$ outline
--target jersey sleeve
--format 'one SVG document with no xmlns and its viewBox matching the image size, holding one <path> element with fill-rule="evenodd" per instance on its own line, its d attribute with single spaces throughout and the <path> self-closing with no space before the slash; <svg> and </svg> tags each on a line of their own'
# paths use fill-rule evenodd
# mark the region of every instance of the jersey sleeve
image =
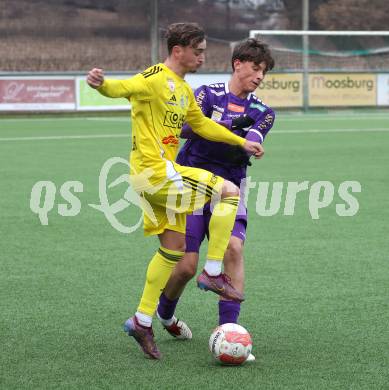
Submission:
<svg viewBox="0 0 389 390">
<path fill-rule="evenodd" d="M 212 100 L 210 95 L 208 91 L 208 87 L 205 85 L 201 86 L 195 90 L 194 94 L 197 105 L 199 106 L 204 115 L 209 116 L 210 111 L 212 108 Z"/>
<path fill-rule="evenodd" d="M 207 86 L 203 85 L 202 85 L 194 91 L 194 94 L 197 105 L 199 106 L 204 115 L 209 116 L 210 98 L 207 90 Z M 197 139 L 200 137 L 196 134 L 195 134 L 189 124 L 185 123 L 182 129 L 180 137 L 184 139 Z"/>
<path fill-rule="evenodd" d="M 273 110 L 269 108 L 269 109 L 265 111 L 263 115 L 262 114 L 249 130 L 246 135 L 246 139 L 251 141 L 258 142 L 262 144 L 267 134 L 273 126 L 275 118 L 275 114 Z"/>
<path fill-rule="evenodd" d="M 103 84 L 97 89 L 101 94 L 107 97 L 114 98 L 127 98 L 129 99 L 133 96 L 140 100 L 147 100 L 151 99 L 152 93 L 148 83 L 146 79 L 141 74 L 137 74 L 131 78 L 123 80 L 111 79 L 105 79 Z"/>
<path fill-rule="evenodd" d="M 189 100 L 189 106 L 187 114 L 186 120 L 189 125 L 195 133 L 208 140 L 218 142 L 222 142 L 233 145 L 238 145 L 243 146 L 245 142 L 245 139 L 236 135 L 221 125 L 218 124 L 209 118 L 206 117 L 198 105 L 193 94 L 194 93 L 190 93 Z"/>
</svg>

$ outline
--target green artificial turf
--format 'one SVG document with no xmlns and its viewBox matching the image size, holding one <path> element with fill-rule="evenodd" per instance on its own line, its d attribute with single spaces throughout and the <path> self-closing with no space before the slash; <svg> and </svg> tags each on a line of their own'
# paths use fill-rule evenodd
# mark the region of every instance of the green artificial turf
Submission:
<svg viewBox="0 0 389 390">
<path fill-rule="evenodd" d="M 58 117 L 6 118 L 0 119 L 0 380 L 0 389 L 343 389 L 387 389 L 389 382 L 389 243 L 389 113 L 379 112 L 355 112 L 307 114 L 279 114 L 274 127 L 265 144 L 266 154 L 263 160 L 254 162 L 249 174 L 257 186 L 249 193 L 249 227 L 245 249 L 246 271 L 246 301 L 242 306 L 240 322 L 252 333 L 256 363 L 240 367 L 221 367 L 214 363 L 208 351 L 208 339 L 217 322 L 217 299 L 213 294 L 199 291 L 192 280 L 179 303 L 177 315 L 191 326 L 194 336 L 191 341 L 181 342 L 170 337 L 156 321 L 154 327 L 158 344 L 163 354 L 162 361 L 150 361 L 143 358 L 134 341 L 122 332 L 122 322 L 135 311 L 142 291 L 146 266 L 158 246 L 156 238 L 144 238 L 140 229 L 130 235 L 122 234 L 113 228 L 102 213 L 87 204 L 99 204 L 98 186 L 100 169 L 106 160 L 115 156 L 127 159 L 130 146 L 130 126 L 127 117 L 92 118 Z M 42 180 L 54 182 L 56 189 L 54 208 L 48 213 L 48 226 L 43 226 L 30 208 L 31 190 L 35 183 Z M 273 216 L 259 216 L 256 211 L 258 182 L 269 184 L 271 190 L 275 182 L 285 183 L 279 211 Z M 311 186 L 320 181 L 332 182 L 335 192 L 331 205 L 319 210 L 319 219 L 312 219 L 308 203 Z M 60 194 L 60 188 L 65 181 L 80 181 L 84 191 L 76 194 L 81 203 L 81 212 L 74 217 L 58 215 L 58 204 L 67 203 Z M 353 194 L 359 205 L 359 211 L 352 217 L 337 216 L 336 204 L 345 204 L 337 191 L 343 181 L 358 181 L 363 191 Z M 284 215 L 287 183 L 308 181 L 309 190 L 298 193 L 293 215 Z M 133 204 L 116 215 L 121 224 L 134 224 L 140 217 L 140 211 Z M 124 183 L 106 191 L 111 203 L 121 199 L 127 187 Z M 109 183 L 127 171 L 123 163 L 115 167 L 109 178 Z M 107 135 L 107 138 L 76 138 L 34 139 L 38 137 L 80 136 Z"/>
</svg>

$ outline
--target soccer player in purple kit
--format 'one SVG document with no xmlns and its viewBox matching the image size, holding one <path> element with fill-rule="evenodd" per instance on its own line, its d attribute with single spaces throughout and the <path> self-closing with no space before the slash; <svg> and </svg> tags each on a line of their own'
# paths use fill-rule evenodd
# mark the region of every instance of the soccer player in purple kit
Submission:
<svg viewBox="0 0 389 390">
<path fill-rule="evenodd" d="M 253 93 L 265 77 L 266 73 L 274 67 L 274 61 L 267 45 L 256 39 L 250 38 L 236 45 L 231 58 L 233 72 L 229 83 L 220 83 L 202 86 L 195 91 L 196 101 L 205 115 L 226 127 L 236 134 L 250 140 L 262 143 L 273 125 L 275 117 L 274 111 L 259 100 Z M 185 339 L 192 337 L 190 330 L 184 322 L 177 320 L 174 314 L 177 303 L 188 281 L 196 274 L 199 257 L 199 248 L 205 236 L 209 234 L 208 227 L 211 214 L 210 204 L 206 204 L 202 213 L 196 212 L 187 216 L 186 239 L 186 251 L 184 257 L 176 266 L 160 298 L 157 315 L 168 332 L 175 337 Z M 242 181 L 246 176 L 247 166 L 251 165 L 248 154 L 236 147 L 203 139 L 192 132 L 189 126 L 185 125 L 181 134 L 182 138 L 188 138 L 178 155 L 177 162 L 183 165 L 206 169 L 240 186 Z M 243 247 L 246 235 L 247 219 L 247 210 L 241 201 L 224 260 L 224 273 L 231 279 L 231 283 L 242 296 L 233 299 L 219 298 L 219 325 L 226 323 L 237 323 L 240 311 L 240 305 L 243 300 L 244 278 Z M 221 295 L 217 287 L 212 288 L 212 277 L 204 269 L 197 279 L 198 287 L 210 290 Z M 252 355 L 250 361 L 255 359 Z M 242 194 L 245 188 L 241 188 Z"/>
</svg>

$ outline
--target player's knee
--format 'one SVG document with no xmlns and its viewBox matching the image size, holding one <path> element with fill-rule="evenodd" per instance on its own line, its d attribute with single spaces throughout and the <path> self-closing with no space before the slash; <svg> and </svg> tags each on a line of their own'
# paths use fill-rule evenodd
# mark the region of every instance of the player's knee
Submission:
<svg viewBox="0 0 389 390">
<path fill-rule="evenodd" d="M 222 188 L 222 192 L 221 196 L 222 198 L 234 196 L 239 196 L 240 192 L 238 187 L 233 183 L 227 180 L 224 180 Z"/>
<path fill-rule="evenodd" d="M 186 264 L 182 264 L 180 268 L 180 278 L 181 278 L 183 282 L 187 282 L 193 278 L 196 274 L 197 270 L 197 265 L 196 265 L 192 263 L 184 263 Z"/>
<path fill-rule="evenodd" d="M 179 252 L 185 252 L 186 248 L 185 234 L 180 233 L 172 230 L 166 229 L 163 233 L 159 235 L 161 246 L 167 249 Z"/>
<path fill-rule="evenodd" d="M 186 252 L 182 260 L 178 262 L 175 269 L 175 273 L 181 284 L 185 284 L 189 281 L 196 275 L 199 255 L 198 254 L 198 250 L 195 249 L 200 246 L 195 246 L 196 242 L 193 239 L 188 241 L 188 248 L 190 248 L 190 252 Z"/>
<path fill-rule="evenodd" d="M 240 240 L 230 240 L 227 248 L 227 252 L 228 256 L 231 259 L 235 259 L 232 261 L 241 261 L 243 257 L 243 242 Z"/>
</svg>

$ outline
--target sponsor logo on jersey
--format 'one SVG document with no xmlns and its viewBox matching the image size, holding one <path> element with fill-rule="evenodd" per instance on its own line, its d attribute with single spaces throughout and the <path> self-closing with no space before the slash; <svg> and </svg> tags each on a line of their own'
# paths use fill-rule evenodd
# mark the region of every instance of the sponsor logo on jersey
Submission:
<svg viewBox="0 0 389 390">
<path fill-rule="evenodd" d="M 245 107 L 243 106 L 238 105 L 233 103 L 229 103 L 228 106 L 228 110 L 235 112 L 243 113 L 245 111 Z"/>
<path fill-rule="evenodd" d="M 183 109 L 189 105 L 189 100 L 188 96 L 186 96 L 182 95 L 180 99 L 180 105 L 182 109 L 183 107 Z"/>
<path fill-rule="evenodd" d="M 217 111 L 224 112 L 224 108 L 216 105 L 213 105 L 213 108 L 217 110 Z"/>
<path fill-rule="evenodd" d="M 177 145 L 179 144 L 179 140 L 177 136 L 175 135 L 170 135 L 166 137 L 165 136 L 162 140 L 162 143 L 165 145 Z"/>
<path fill-rule="evenodd" d="M 168 102 L 165 103 L 173 106 L 177 106 L 178 104 L 177 105 L 177 100 L 174 94 L 173 94 Z"/>
<path fill-rule="evenodd" d="M 263 105 L 255 103 L 251 103 L 249 107 L 252 108 L 257 109 L 262 112 L 264 112 L 266 109 L 267 108 L 263 106 Z"/>
<path fill-rule="evenodd" d="M 165 117 L 164 120 L 164 126 L 172 128 L 182 128 L 183 124 L 185 120 L 185 116 L 183 114 L 179 114 L 171 111 L 166 111 Z"/>
<path fill-rule="evenodd" d="M 214 110 L 212 113 L 211 118 L 214 121 L 220 121 L 222 117 L 222 113 L 218 111 Z"/>
</svg>

